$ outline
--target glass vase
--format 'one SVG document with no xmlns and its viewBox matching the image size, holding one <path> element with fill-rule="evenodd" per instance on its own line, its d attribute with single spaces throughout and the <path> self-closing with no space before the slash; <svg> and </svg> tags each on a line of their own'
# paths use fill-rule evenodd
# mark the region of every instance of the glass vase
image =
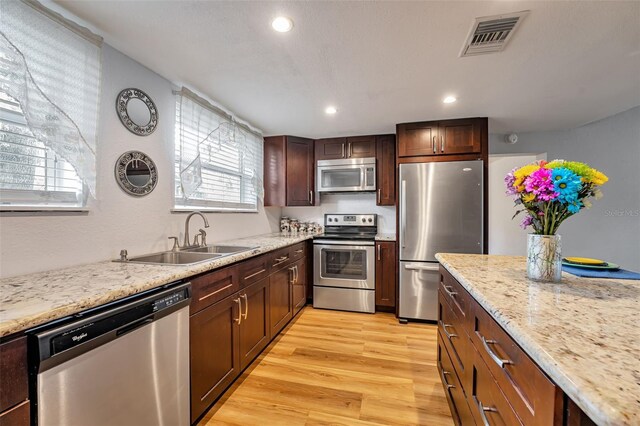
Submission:
<svg viewBox="0 0 640 426">
<path fill-rule="evenodd" d="M 561 252 L 561 235 L 547 235 L 529 234 L 527 244 L 527 276 L 530 280 L 549 282 L 560 282 L 562 269 Z"/>
</svg>

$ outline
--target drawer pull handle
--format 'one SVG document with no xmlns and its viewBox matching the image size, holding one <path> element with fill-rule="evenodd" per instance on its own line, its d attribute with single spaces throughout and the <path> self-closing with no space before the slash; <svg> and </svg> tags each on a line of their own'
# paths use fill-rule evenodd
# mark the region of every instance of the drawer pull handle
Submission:
<svg viewBox="0 0 640 426">
<path fill-rule="evenodd" d="M 454 333 L 449 333 L 447 329 L 447 327 L 454 327 L 450 324 L 441 323 L 443 324 L 443 330 L 445 334 L 449 339 L 450 340 L 454 337 L 458 337 L 458 335 Z"/>
<path fill-rule="evenodd" d="M 445 290 L 449 296 L 454 297 L 459 293 L 454 291 L 453 292 L 453 287 L 449 286 L 444 286 Z"/>
<path fill-rule="evenodd" d="M 449 384 L 447 380 L 446 379 L 446 375 L 450 375 L 451 373 L 443 369 L 442 372 L 441 378 L 444 385 L 446 386 L 447 390 L 450 389 L 457 387 L 454 385 Z"/>
<path fill-rule="evenodd" d="M 208 298 L 229 288 L 233 286 L 233 283 L 231 283 L 226 286 L 219 289 L 213 292 L 199 298 L 198 301 L 202 301 Z"/>
<path fill-rule="evenodd" d="M 486 340 L 484 336 L 480 336 L 483 346 L 485 350 L 496 364 L 502 369 L 507 364 L 512 364 L 512 361 L 508 359 L 502 359 L 493 351 L 489 345 L 497 344 L 497 341 L 493 340 Z"/>
<path fill-rule="evenodd" d="M 497 414 L 498 410 L 496 408 L 484 406 L 480 400 L 478 400 L 478 407 L 483 422 L 483 426 L 490 426 L 490 424 L 486 416 L 485 412 L 496 412 Z"/>
<path fill-rule="evenodd" d="M 265 270 L 264 268 L 250 275 L 244 277 L 243 279 L 246 280 L 250 279 L 264 272 L 266 272 L 266 268 Z"/>
<path fill-rule="evenodd" d="M 273 265 L 273 266 L 277 266 L 282 263 L 286 261 L 288 258 L 288 256 L 282 256 L 284 257 L 276 258 L 275 261 L 276 261 Z"/>
<path fill-rule="evenodd" d="M 295 253 L 303 253 L 304 249 L 298 249 L 300 250 L 296 250 Z"/>
</svg>

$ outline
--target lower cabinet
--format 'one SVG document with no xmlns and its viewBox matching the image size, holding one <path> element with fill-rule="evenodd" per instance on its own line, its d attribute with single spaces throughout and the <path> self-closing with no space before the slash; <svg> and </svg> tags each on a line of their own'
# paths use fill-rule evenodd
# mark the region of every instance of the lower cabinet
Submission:
<svg viewBox="0 0 640 426">
<path fill-rule="evenodd" d="M 294 276 L 292 285 L 293 287 L 292 291 L 293 303 L 293 314 L 294 316 L 305 306 L 307 297 L 306 293 L 307 285 L 307 280 L 306 259 L 301 259 L 294 264 Z"/>
<path fill-rule="evenodd" d="M 375 281 L 375 303 L 377 310 L 384 310 L 391 311 L 395 310 L 396 304 L 396 243 L 392 241 L 376 241 Z"/>
<path fill-rule="evenodd" d="M 243 309 L 239 326 L 239 332 L 240 368 L 244 370 L 253 360 L 268 344 L 271 338 L 269 323 L 269 280 L 265 278 L 240 292 Z"/>
<path fill-rule="evenodd" d="M 292 293 L 294 270 L 293 266 L 288 266 L 281 269 L 271 274 L 269 282 L 270 330 L 272 336 L 276 336 L 293 317 L 292 297 Z"/>
<path fill-rule="evenodd" d="M 0 426 L 26 426 L 30 424 L 30 402 L 28 396 L 27 338 L 23 336 L 0 344 Z"/>
<path fill-rule="evenodd" d="M 474 425 L 473 417 L 465 396 L 464 390 L 451 362 L 451 358 L 443 342 L 442 336 L 438 335 L 437 348 L 437 364 L 441 379 L 454 421 L 457 425 Z"/>
</svg>

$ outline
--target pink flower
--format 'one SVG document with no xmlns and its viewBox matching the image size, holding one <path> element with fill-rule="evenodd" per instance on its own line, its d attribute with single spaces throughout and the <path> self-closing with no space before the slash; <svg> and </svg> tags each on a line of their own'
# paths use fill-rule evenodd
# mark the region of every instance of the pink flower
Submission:
<svg viewBox="0 0 640 426">
<path fill-rule="evenodd" d="M 552 174 L 552 170 L 543 168 L 540 168 L 529 175 L 524 181 L 525 187 L 527 191 L 536 194 L 537 199 L 544 201 L 550 201 L 555 199 L 559 195 L 554 190 L 554 185 L 551 178 Z"/>
<path fill-rule="evenodd" d="M 507 174 L 504 179 L 507 189 L 506 194 L 509 195 L 515 195 L 517 194 L 517 190 L 514 186 L 515 178 L 514 173 L 518 168 L 516 167 Z"/>
</svg>

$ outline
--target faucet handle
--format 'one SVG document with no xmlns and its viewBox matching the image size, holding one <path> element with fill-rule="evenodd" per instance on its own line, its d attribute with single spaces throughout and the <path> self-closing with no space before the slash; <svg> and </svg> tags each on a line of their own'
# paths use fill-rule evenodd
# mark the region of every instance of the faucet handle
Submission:
<svg viewBox="0 0 640 426">
<path fill-rule="evenodd" d="M 207 245 L 206 238 L 207 234 L 205 230 L 203 229 L 199 229 L 200 234 L 201 238 L 201 244 L 202 246 L 206 246 Z"/>
<path fill-rule="evenodd" d="M 128 261 L 128 253 L 126 249 L 122 249 L 120 252 L 120 261 Z"/>
<path fill-rule="evenodd" d="M 194 247 L 198 247 L 200 246 L 199 241 L 201 234 L 197 234 L 194 236 L 193 245 Z"/>
<path fill-rule="evenodd" d="M 176 251 L 180 248 L 178 238 L 173 236 L 167 238 L 170 240 L 173 240 L 173 244 L 172 251 Z"/>
</svg>

